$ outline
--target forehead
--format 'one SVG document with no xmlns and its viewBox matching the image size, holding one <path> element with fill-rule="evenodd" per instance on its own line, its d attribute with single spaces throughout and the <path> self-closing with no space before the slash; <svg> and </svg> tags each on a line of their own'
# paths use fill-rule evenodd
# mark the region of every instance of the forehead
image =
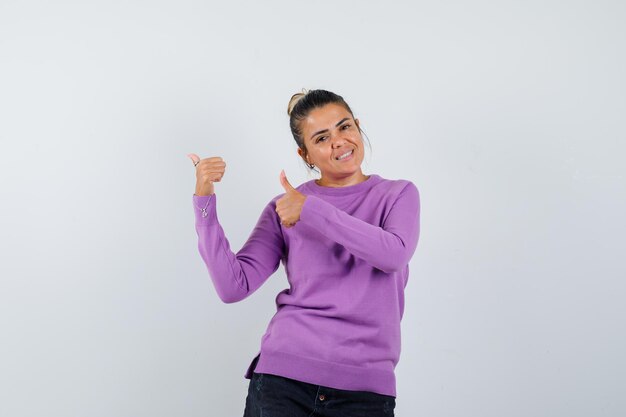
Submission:
<svg viewBox="0 0 626 417">
<path fill-rule="evenodd" d="M 334 103 L 330 103 L 321 107 L 311 110 L 307 116 L 307 117 L 302 120 L 302 127 L 305 131 L 310 130 L 318 130 L 332 127 L 339 121 L 346 117 L 353 118 L 346 108 L 339 104 Z"/>
</svg>

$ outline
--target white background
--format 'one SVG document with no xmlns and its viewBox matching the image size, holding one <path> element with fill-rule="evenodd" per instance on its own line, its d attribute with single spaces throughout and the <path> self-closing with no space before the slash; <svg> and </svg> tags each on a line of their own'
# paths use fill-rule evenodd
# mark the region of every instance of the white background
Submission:
<svg viewBox="0 0 626 417">
<path fill-rule="evenodd" d="M 372 143 L 363 166 L 364 173 L 412 180 L 419 188 L 422 202 L 420 243 L 410 265 L 398 377 L 397 416 L 569 416 L 618 416 L 626 414 L 625 314 L 626 152 L 626 5 L 619 1 L 433 1 L 429 2 L 319 1 L 212 2 L 208 1 L 0 1 L 0 9 L 0 252 L 0 416 L 5 417 L 242 416 L 248 384 L 244 373 L 275 310 L 274 296 L 288 285 L 282 266 L 252 297 L 236 304 L 223 304 L 217 296 L 197 249 L 192 202 L 196 173 L 186 153 L 223 157 L 228 165 L 224 180 L 217 185 L 219 216 L 233 249 L 241 248 L 268 200 L 283 192 L 278 179 L 282 168 L 294 186 L 313 178 L 297 155 L 286 112 L 289 97 L 303 88 L 325 88 L 345 97 Z"/>
</svg>

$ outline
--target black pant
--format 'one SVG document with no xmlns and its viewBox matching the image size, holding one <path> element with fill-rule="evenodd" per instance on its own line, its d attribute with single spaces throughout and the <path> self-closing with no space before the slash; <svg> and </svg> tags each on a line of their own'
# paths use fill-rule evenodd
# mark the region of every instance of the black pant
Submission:
<svg viewBox="0 0 626 417">
<path fill-rule="evenodd" d="M 278 417 L 394 417 L 395 397 L 366 391 L 343 390 L 299 381 L 281 376 L 254 372 L 250 381 L 245 406 L 244 417 L 263 417 L 267 416 Z"/>
</svg>

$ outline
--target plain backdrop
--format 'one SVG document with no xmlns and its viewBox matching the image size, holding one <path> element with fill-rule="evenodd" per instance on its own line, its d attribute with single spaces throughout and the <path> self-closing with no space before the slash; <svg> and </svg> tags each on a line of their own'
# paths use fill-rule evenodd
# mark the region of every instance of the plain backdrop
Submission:
<svg viewBox="0 0 626 417">
<path fill-rule="evenodd" d="M 421 192 L 421 238 L 411 263 L 402 328 L 402 353 L 397 369 L 397 416 L 464 417 L 621 416 L 626 414 L 625 316 L 626 110 L 626 7 L 623 1 L 233 1 L 0 1 L 0 285 L 0 417 L 241 416 L 248 385 L 244 373 L 275 310 L 275 296 L 288 285 L 282 266 L 254 295 L 239 303 L 223 304 L 217 296 L 197 249 L 192 200 L 196 173 L 187 153 L 223 157 L 228 171 L 217 186 L 219 216 L 233 250 L 242 247 L 267 201 L 282 192 L 278 175 L 283 168 L 293 186 L 314 178 L 297 155 L 286 112 L 290 96 L 302 89 L 325 88 L 345 97 L 369 139 L 363 173 L 412 180 Z"/>
</svg>

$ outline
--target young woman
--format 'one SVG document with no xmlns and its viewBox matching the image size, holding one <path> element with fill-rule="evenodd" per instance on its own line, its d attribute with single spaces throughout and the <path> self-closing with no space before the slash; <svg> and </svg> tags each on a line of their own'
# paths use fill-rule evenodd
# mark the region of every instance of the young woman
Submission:
<svg viewBox="0 0 626 417">
<path fill-rule="evenodd" d="M 395 368 L 401 352 L 400 322 L 404 312 L 404 291 L 409 275 L 409 262 L 416 249 L 419 233 L 420 198 L 416 186 L 408 180 L 388 180 L 376 174 L 365 175 L 361 170 L 364 148 L 359 121 L 341 96 L 325 90 L 313 90 L 293 95 L 288 106 L 291 130 L 298 147 L 298 153 L 310 169 L 317 167 L 321 177 L 294 188 L 281 171 L 280 181 L 285 191 L 267 204 L 249 238 L 237 254 L 232 251 L 217 216 L 214 186 L 224 175 L 226 164 L 219 156 L 201 159 L 195 154 L 189 155 L 196 167 L 196 189 L 193 199 L 199 251 L 221 300 L 226 303 L 241 301 L 253 293 L 283 264 L 290 286 L 276 296 L 277 310 L 262 338 L 259 352 L 250 363 L 244 377 L 250 380 L 243 417 L 272 416 L 314 416 L 343 417 L 394 416 L 396 389 Z"/>
</svg>

